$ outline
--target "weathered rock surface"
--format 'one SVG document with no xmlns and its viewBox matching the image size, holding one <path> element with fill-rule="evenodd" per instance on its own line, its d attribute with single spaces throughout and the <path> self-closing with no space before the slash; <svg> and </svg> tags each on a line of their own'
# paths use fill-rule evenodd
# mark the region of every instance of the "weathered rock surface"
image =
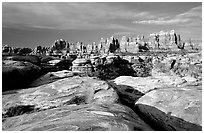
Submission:
<svg viewBox="0 0 204 133">
<path fill-rule="evenodd" d="M 58 59 L 56 57 L 48 56 L 40 56 L 40 59 L 41 63 L 46 63 L 52 60 Z"/>
<path fill-rule="evenodd" d="M 153 62 L 154 66 L 153 67 L 153 71 L 157 71 L 161 72 L 166 73 L 172 72 L 181 77 L 188 76 L 193 77 L 197 79 L 199 78 L 200 80 L 202 77 L 202 54 L 200 53 L 188 53 L 190 54 L 185 53 L 181 53 L 181 55 L 172 55 L 172 54 L 165 56 L 161 56 L 154 59 Z"/>
<path fill-rule="evenodd" d="M 39 57 L 34 55 L 29 55 L 23 56 L 18 55 L 14 56 L 10 56 L 4 57 L 4 59 L 16 61 L 20 61 L 29 62 L 36 65 L 40 65 L 41 62 Z"/>
<path fill-rule="evenodd" d="M 35 87 L 50 83 L 51 83 L 60 79 L 61 79 L 74 76 L 74 73 L 71 71 L 65 70 L 61 70 L 63 71 L 51 72 L 50 72 L 44 75 L 33 81 L 28 85 L 31 87 Z"/>
<path fill-rule="evenodd" d="M 116 58 L 114 55 L 114 58 L 109 58 L 109 59 L 104 62 L 106 63 L 96 66 L 96 70 L 95 71 L 94 76 L 98 77 L 100 79 L 104 80 L 108 80 L 113 79 L 119 76 L 126 75 L 131 76 L 129 75 L 133 76 L 134 74 L 134 70 L 131 65 L 131 63 L 130 63 L 126 60 L 119 58 L 121 57 L 116 56 Z"/>
<path fill-rule="evenodd" d="M 111 97 L 115 94 L 109 95 L 112 93 L 116 93 L 113 89 L 109 88 L 108 84 L 104 81 L 103 81 L 88 77 L 83 77 L 76 76 L 68 78 L 67 78 L 56 81 L 52 83 L 32 88 L 21 90 L 20 89 L 17 93 L 11 94 L 14 96 L 7 95 L 3 95 L 3 109 L 6 110 L 10 108 L 11 107 L 23 105 L 31 105 L 35 106 L 36 109 L 41 109 L 39 110 L 53 108 L 65 105 L 74 104 L 83 104 L 92 103 L 95 94 L 99 93 L 100 91 L 105 90 L 109 91 L 104 99 L 104 100 L 108 102 L 106 98 L 110 97 L 113 101 L 117 101 L 118 98 L 116 94 L 115 97 Z M 102 99 L 104 95 L 102 95 L 98 98 Z M 97 101 L 97 96 L 95 96 L 95 101 Z M 109 100 L 110 104 L 111 103 L 113 102 Z"/>
<path fill-rule="evenodd" d="M 71 60 L 65 60 L 57 59 L 53 59 L 55 60 L 51 60 L 45 63 L 41 63 L 41 66 L 42 70 L 44 73 L 53 72 L 64 70 L 69 70 L 72 65 L 72 64 Z"/>
<path fill-rule="evenodd" d="M 113 80 L 116 85 L 124 85 L 129 86 L 140 92 L 145 94 L 146 93 L 150 91 L 155 89 L 156 88 L 160 88 L 166 86 L 177 86 L 187 81 L 181 78 L 176 76 L 172 76 L 165 74 L 159 74 L 161 75 L 156 75 L 149 77 L 142 77 L 144 78 L 139 77 L 125 76 L 121 76 Z"/>
<path fill-rule="evenodd" d="M 202 130 L 202 86 L 184 86 L 186 87 L 168 88 L 163 88 L 155 90 L 152 91 L 147 93 L 138 100 L 135 105 L 137 112 L 145 119 L 151 123 L 155 123 L 159 128 L 160 126 L 160 130 Z"/>
<path fill-rule="evenodd" d="M 43 85 L 42 86 L 16 91 L 11 94 L 3 95 L 2 108 L 3 106 L 3 130 L 47 130 L 80 130 L 97 130 L 95 131 L 104 130 L 109 130 L 107 131 L 116 130 L 151 130 L 153 129 L 143 121 L 130 108 L 119 104 L 119 99 L 116 91 L 112 88 L 104 81 L 88 77 L 83 77 L 76 76 L 62 79 L 61 79 L 52 83 Z"/>
<path fill-rule="evenodd" d="M 5 91 L 9 89 L 15 89 L 23 87 L 26 87 L 29 83 L 35 79 L 40 76 L 41 72 L 41 68 L 33 64 L 28 62 L 18 61 L 7 60 L 3 60 L 2 63 L 2 79 L 3 89 L 1 90 Z"/>
<path fill-rule="evenodd" d="M 45 110 L 46 111 L 35 112 L 31 114 L 24 114 L 20 116 L 12 117 L 4 120 L 2 128 L 7 131 L 12 130 L 21 131 L 25 130 L 34 131 L 51 131 L 55 130 L 60 131 L 66 130 L 81 131 L 120 131 L 141 130 L 139 131 L 146 130 L 150 131 L 153 129 L 146 124 L 129 108 L 125 106 L 118 104 L 87 104 L 83 105 L 76 105 L 78 106 L 71 105 L 53 109 Z"/>
</svg>

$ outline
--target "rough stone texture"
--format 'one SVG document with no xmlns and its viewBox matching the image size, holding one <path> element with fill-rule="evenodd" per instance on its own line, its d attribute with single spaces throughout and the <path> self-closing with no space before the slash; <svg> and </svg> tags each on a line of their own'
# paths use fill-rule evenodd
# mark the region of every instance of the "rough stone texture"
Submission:
<svg viewBox="0 0 204 133">
<path fill-rule="evenodd" d="M 68 59 L 64 60 L 58 59 L 54 59 L 56 60 L 51 60 L 46 63 L 41 63 L 41 67 L 44 73 L 53 72 L 64 70 L 69 70 L 71 68 L 72 64 L 71 60 Z"/>
<path fill-rule="evenodd" d="M 3 115 L 3 130 L 47 130 L 77 130 L 81 131 L 88 130 L 97 130 L 95 131 L 106 130 L 110 131 L 113 130 L 117 130 L 121 131 L 126 130 L 152 130 L 152 128 L 139 118 L 139 116 L 135 114 L 133 110 L 128 107 L 119 104 L 119 99 L 116 91 L 112 88 L 104 81 L 88 77 L 83 77 L 75 76 L 70 78 L 61 79 L 52 83 L 43 85 L 42 86 L 16 91 L 9 94 L 3 95 L 2 99 Z"/>
<path fill-rule="evenodd" d="M 137 42 L 130 42 L 132 43 L 128 43 L 126 46 L 127 52 L 134 53 L 138 53 L 139 51 L 138 44 L 135 43 Z"/>
<path fill-rule="evenodd" d="M 166 73 L 172 72 L 181 77 L 183 77 L 188 76 L 193 77 L 197 79 L 201 79 L 202 77 L 202 54 L 200 53 L 190 53 L 188 54 L 184 53 L 180 55 L 172 55 L 162 56 L 158 57 L 153 60 L 153 71 L 157 71 L 161 72 Z"/>
<path fill-rule="evenodd" d="M 145 94 L 146 93 L 150 91 L 155 89 L 156 88 L 160 88 L 166 86 L 177 86 L 185 82 L 187 82 L 181 78 L 176 76 L 172 76 L 165 74 L 159 74 L 161 75 L 157 75 L 150 77 L 139 77 L 125 76 L 121 76 L 115 79 L 114 82 L 117 85 L 124 85 L 129 86 L 140 92 Z"/>
<path fill-rule="evenodd" d="M 46 63 L 52 60 L 58 59 L 56 57 L 48 56 L 40 56 L 41 63 Z"/>
<path fill-rule="evenodd" d="M 127 60 L 122 59 L 119 57 L 115 58 L 113 58 L 108 61 L 108 64 L 105 60 L 105 63 L 97 66 L 96 67 L 94 75 L 95 76 L 103 80 L 108 80 L 113 79 L 119 76 L 126 75 L 130 76 L 134 75 L 134 70 L 131 65 Z"/>
<path fill-rule="evenodd" d="M 109 85 L 104 81 L 103 81 L 88 77 L 83 77 L 76 76 L 68 78 L 67 78 L 56 81 L 52 83 L 43 85 L 41 86 L 17 91 L 12 94 L 3 95 L 3 99 L 2 103 L 3 111 L 6 117 L 6 113 L 11 107 L 16 107 L 25 105 L 30 105 L 34 106 L 34 109 L 40 110 L 53 108 L 66 105 L 73 104 L 79 105 L 80 104 L 85 104 L 94 102 L 95 103 L 99 102 L 100 103 L 106 102 L 107 103 L 112 103 L 118 101 L 118 97 L 115 91 L 109 87 Z M 100 95 L 98 94 L 101 93 Z"/>
<path fill-rule="evenodd" d="M 139 131 L 146 130 L 150 131 L 153 129 L 146 124 L 129 108 L 125 106 L 118 104 L 86 104 L 84 105 L 76 105 L 78 106 L 71 105 L 53 109 L 37 112 L 30 114 L 24 114 L 20 116 L 13 117 L 5 119 L 2 126 L 3 130 L 9 131 L 13 130 L 20 131 L 26 130 L 33 131 L 50 131 L 54 130 L 61 131 L 69 130 L 78 131 L 120 131 L 141 130 Z"/>
<path fill-rule="evenodd" d="M 50 72 L 46 74 L 31 82 L 32 83 L 28 85 L 31 87 L 35 87 L 50 83 L 58 80 L 61 79 L 74 76 L 74 73 L 71 71 L 65 70 L 61 70 L 63 71 L 51 72 Z"/>
<path fill-rule="evenodd" d="M 28 62 L 18 61 L 7 60 L 3 60 L 2 63 L 2 81 L 3 85 L 2 90 L 5 91 L 11 89 L 15 89 L 23 87 L 26 87 L 29 83 L 35 79 L 40 76 L 41 72 L 41 68 L 33 64 Z"/>
<path fill-rule="evenodd" d="M 136 111 L 141 113 L 139 114 L 144 117 L 147 121 L 151 121 L 151 123 L 154 123 L 159 127 L 163 128 L 163 130 L 201 130 L 202 128 L 202 86 L 184 86 L 186 87 L 168 88 L 163 88 L 155 90 L 152 91 L 147 93 L 138 100 L 135 105 Z"/>
<path fill-rule="evenodd" d="M 39 57 L 34 55 L 29 55 L 23 56 L 18 55 L 14 56 L 8 56 L 3 58 L 6 60 L 20 61 L 29 62 L 36 65 L 40 65 L 41 62 Z"/>
<path fill-rule="evenodd" d="M 152 66 L 153 68 L 152 62 L 152 58 L 150 57 L 145 56 L 143 60 L 141 55 L 138 59 L 134 59 L 130 61 L 134 64 L 132 66 L 135 72 L 135 76 L 138 77 L 144 77 L 151 76 L 152 74 Z"/>
</svg>

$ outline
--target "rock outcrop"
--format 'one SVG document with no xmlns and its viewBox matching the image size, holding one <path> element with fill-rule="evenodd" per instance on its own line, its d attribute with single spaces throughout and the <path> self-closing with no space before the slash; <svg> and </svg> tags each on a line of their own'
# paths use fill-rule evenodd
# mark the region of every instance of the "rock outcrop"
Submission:
<svg viewBox="0 0 204 133">
<path fill-rule="evenodd" d="M 62 70 L 62 71 L 53 72 L 49 72 L 46 74 L 40 77 L 33 81 L 29 84 L 29 87 L 35 87 L 40 86 L 46 84 L 48 84 L 61 79 L 70 77 L 74 76 L 74 73 L 71 71 L 66 70 Z"/>
<path fill-rule="evenodd" d="M 202 75 L 202 57 L 201 53 L 188 53 L 190 54 L 185 53 L 182 55 L 170 55 L 164 56 L 162 55 L 158 57 L 153 59 L 153 71 L 161 72 L 170 74 L 173 73 L 181 77 L 189 76 L 192 77 L 201 79 Z"/>
<path fill-rule="evenodd" d="M 67 106 L 48 110 L 37 112 L 30 114 L 26 114 L 19 116 L 7 119 L 3 124 L 3 130 L 10 131 L 25 131 L 23 130 L 30 131 L 131 131 L 135 130 L 144 131 L 149 131 L 153 130 L 146 124 L 129 108 L 125 106 L 118 104 L 95 104 L 93 105 L 87 104 L 83 105 L 73 106 Z"/>
<path fill-rule="evenodd" d="M 110 57 L 106 57 L 104 64 L 103 64 L 96 66 L 96 69 L 94 75 L 95 76 L 103 80 L 108 80 L 113 79 L 119 76 L 126 75 L 130 75 L 128 76 L 132 75 L 133 77 L 134 73 L 134 70 L 131 65 L 131 63 L 130 63 L 126 60 L 119 58 L 121 57 L 116 56 L 112 56 Z"/>
<path fill-rule="evenodd" d="M 146 120 L 156 124 L 159 125 L 160 128 L 164 130 L 184 130 L 182 131 L 191 130 L 201 130 L 202 122 L 202 86 L 185 86 L 187 87 L 175 88 L 163 88 L 151 91 L 143 96 L 136 102 L 135 107 L 137 110 Z"/>
<path fill-rule="evenodd" d="M 16 130 L 20 131 L 25 130 L 47 130 L 75 130 L 79 131 L 92 130 L 98 131 L 100 130 L 112 131 L 120 130 L 118 131 L 139 130 L 146 130 L 150 131 L 153 129 L 149 126 L 142 120 L 139 117 L 133 110 L 128 107 L 121 105 L 119 102 L 118 96 L 115 90 L 109 86 L 106 82 L 97 79 L 86 77 L 81 77 L 75 76 L 68 78 L 62 79 L 52 83 L 33 88 L 22 90 L 16 92 L 11 94 L 3 95 L 3 126 L 2 124 L 3 130 Z"/>
<path fill-rule="evenodd" d="M 17 61 L 7 60 L 3 60 L 2 63 L 2 86 L 3 84 L 2 90 L 5 91 L 11 89 L 16 89 L 26 87 L 29 83 L 37 78 L 41 75 L 41 69 L 40 67 L 33 64 L 29 62 Z"/>
<path fill-rule="evenodd" d="M 9 60 L 18 61 L 30 62 L 31 63 L 39 66 L 41 62 L 39 57 L 34 55 L 29 55 L 23 56 L 18 55 L 14 56 L 10 56 L 4 57 L 5 60 Z"/>
<path fill-rule="evenodd" d="M 118 92 L 120 99 L 123 104 L 127 105 L 133 109 L 137 114 L 155 130 L 184 130 L 182 131 L 192 130 L 193 131 L 202 129 L 202 85 L 201 81 L 196 79 L 192 77 L 179 77 L 175 75 L 169 75 L 160 73 L 151 77 L 147 77 L 143 78 L 141 77 L 121 76 L 117 78 L 112 82 L 110 82 L 111 86 Z"/>
</svg>

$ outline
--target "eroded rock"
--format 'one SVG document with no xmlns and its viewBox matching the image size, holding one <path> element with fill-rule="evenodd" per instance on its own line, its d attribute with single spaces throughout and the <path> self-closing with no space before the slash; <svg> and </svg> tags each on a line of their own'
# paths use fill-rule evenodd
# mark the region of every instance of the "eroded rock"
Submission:
<svg viewBox="0 0 204 133">
<path fill-rule="evenodd" d="M 139 118 L 137 114 L 129 108 L 125 106 L 118 104 L 85 104 L 87 105 L 70 106 L 72 105 L 53 109 L 37 112 L 30 114 L 26 114 L 6 119 L 3 123 L 2 128 L 7 131 L 21 131 L 25 130 L 30 131 L 63 131 L 67 130 L 78 131 L 131 131 L 135 130 L 144 131 L 150 131 L 153 129 Z"/>
<path fill-rule="evenodd" d="M 20 88 L 27 87 L 29 83 L 37 78 L 41 75 L 41 68 L 29 62 L 16 61 L 8 60 L 3 60 L 2 63 L 2 81 L 3 85 L 2 90 L 5 91 L 12 89 L 16 89 Z"/>
<path fill-rule="evenodd" d="M 70 71 L 66 70 L 61 70 L 63 71 L 51 72 L 50 72 L 46 74 L 31 82 L 32 83 L 28 86 L 32 87 L 35 87 L 50 83 L 58 80 L 61 79 L 74 76 L 74 73 Z"/>
<path fill-rule="evenodd" d="M 61 106 L 73 104 L 79 105 L 82 104 L 86 104 L 94 102 L 95 103 L 113 103 L 118 101 L 118 97 L 116 92 L 111 88 L 109 86 L 105 81 L 103 81 L 88 77 L 83 77 L 75 76 L 73 77 L 61 79 L 52 83 L 47 84 L 40 86 L 22 90 L 19 90 L 12 94 L 3 95 L 3 112 L 6 113 L 6 111 L 10 109 L 9 108 L 18 106 L 27 105 L 32 105 L 37 109 L 42 110 L 46 109 L 55 108 Z"/>
<path fill-rule="evenodd" d="M 138 100 L 135 104 L 135 109 L 137 113 L 138 111 L 141 117 L 142 115 L 145 120 L 155 124 L 155 126 L 160 127 L 160 130 L 202 130 L 202 86 L 184 86 L 186 87 L 161 88 L 147 93 Z"/>
</svg>

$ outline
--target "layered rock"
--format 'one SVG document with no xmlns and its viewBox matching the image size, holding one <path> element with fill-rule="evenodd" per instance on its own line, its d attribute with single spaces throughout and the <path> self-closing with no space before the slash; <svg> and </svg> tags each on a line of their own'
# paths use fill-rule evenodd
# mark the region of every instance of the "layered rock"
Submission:
<svg viewBox="0 0 204 133">
<path fill-rule="evenodd" d="M 170 75 L 162 73 L 158 74 L 151 77 L 147 77 L 143 78 L 139 77 L 121 76 L 115 79 L 111 84 L 117 91 L 123 104 L 127 105 L 133 108 L 136 113 L 155 130 L 193 130 L 191 131 L 197 130 L 201 130 L 202 128 L 202 84 L 200 81 L 192 77 L 184 77 L 182 78 L 175 75 Z"/>
<path fill-rule="evenodd" d="M 17 131 L 26 130 L 47 130 L 75 130 L 79 131 L 90 130 L 94 130 L 98 131 L 100 130 L 113 131 L 117 130 L 121 131 L 126 130 L 152 130 L 152 128 L 139 118 L 139 116 L 133 112 L 130 108 L 119 104 L 119 100 L 116 91 L 108 85 L 105 81 L 101 81 L 93 78 L 88 78 L 75 76 L 73 77 L 62 79 L 52 83 L 33 88 L 26 89 L 24 90 L 20 90 L 15 93 L 3 95 L 3 115 L 4 117 L 2 126 L 4 130 L 19 130 Z"/>
<path fill-rule="evenodd" d="M 46 74 L 48 72 L 54 72 L 64 70 L 69 70 L 71 68 L 72 64 L 72 60 L 68 59 L 53 59 L 55 60 L 51 60 L 45 63 L 41 63 L 41 67 L 44 73 Z"/>
<path fill-rule="evenodd" d="M 7 56 L 2 59 L 7 60 L 19 61 L 30 62 L 31 63 L 39 66 L 41 62 L 40 58 L 37 56 L 33 55 L 29 55 L 23 56 L 18 55 L 16 56 Z"/>
<path fill-rule="evenodd" d="M 140 111 L 141 116 L 148 121 L 156 124 L 163 130 L 201 130 L 202 128 L 202 90 L 202 86 L 185 86 L 187 87 L 175 88 L 163 88 L 151 91 L 143 96 L 136 102 L 135 107 L 136 108 L 139 113 Z"/>
<path fill-rule="evenodd" d="M 74 76 L 74 73 L 71 71 L 66 70 L 62 70 L 62 71 L 53 72 L 49 72 L 46 74 L 40 77 L 33 81 L 29 84 L 29 87 L 35 87 L 50 83 L 51 83 L 58 80 L 65 78 Z"/>
<path fill-rule="evenodd" d="M 114 90 L 110 88 L 109 87 L 106 83 L 105 81 L 101 81 L 96 79 L 87 77 L 87 78 L 83 77 L 75 76 L 73 77 L 61 79 L 49 84 L 44 84 L 44 85 L 32 88 L 21 90 L 18 91 L 17 96 L 12 99 L 8 99 L 6 98 L 10 95 L 4 95 L 3 107 L 4 111 L 16 105 L 20 106 L 21 105 L 34 105 L 36 109 L 40 109 L 40 110 L 52 108 L 57 107 L 64 105 L 75 104 L 82 104 L 91 103 L 93 99 L 95 93 L 96 93 L 102 90 L 112 90 L 114 93 Z"/>
<path fill-rule="evenodd" d="M 125 106 L 118 104 L 109 104 L 93 105 L 88 104 L 84 105 L 72 106 L 67 106 L 43 111 L 30 114 L 26 114 L 19 116 L 7 119 L 3 124 L 3 130 L 10 131 L 15 130 L 21 131 L 25 130 L 30 131 L 131 131 L 135 130 L 144 131 L 149 131 L 153 130 L 146 124 L 129 108 Z"/>
</svg>

